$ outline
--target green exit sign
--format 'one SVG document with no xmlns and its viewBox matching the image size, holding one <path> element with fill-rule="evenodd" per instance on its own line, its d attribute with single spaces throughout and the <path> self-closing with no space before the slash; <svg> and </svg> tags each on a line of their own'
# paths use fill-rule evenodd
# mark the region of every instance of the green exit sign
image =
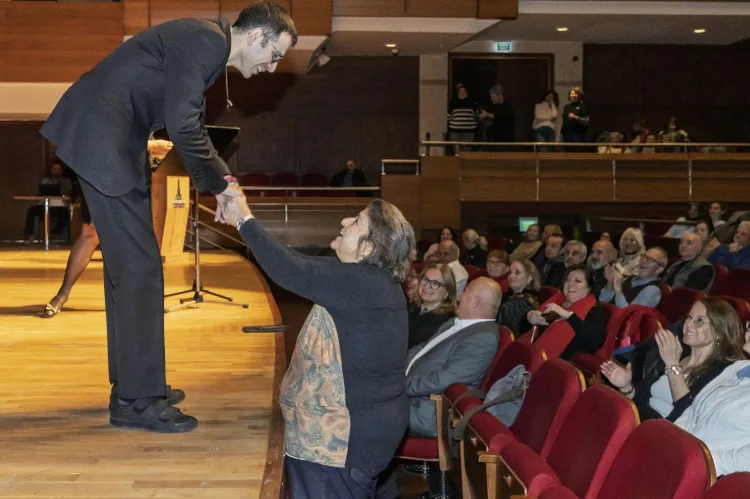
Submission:
<svg viewBox="0 0 750 499">
<path fill-rule="evenodd" d="M 499 52 L 512 52 L 512 42 L 497 42 L 496 45 L 496 51 Z"/>
</svg>

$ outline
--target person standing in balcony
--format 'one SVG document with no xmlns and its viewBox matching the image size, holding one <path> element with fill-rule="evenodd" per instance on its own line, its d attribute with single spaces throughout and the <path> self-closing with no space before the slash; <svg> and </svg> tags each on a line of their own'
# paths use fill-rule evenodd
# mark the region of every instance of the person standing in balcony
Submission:
<svg viewBox="0 0 750 499">
<path fill-rule="evenodd" d="M 449 124 L 449 140 L 453 141 L 474 142 L 478 123 L 478 112 L 476 103 L 470 99 L 467 89 L 462 83 L 456 84 L 456 92 L 450 103 L 449 108 L 448 120 Z M 462 145 L 456 147 L 456 152 L 470 150 L 471 146 Z"/>
<path fill-rule="evenodd" d="M 569 93 L 569 103 L 563 108 L 563 123 L 561 131 L 563 142 L 574 143 L 582 143 L 586 142 L 586 138 L 590 116 L 589 108 L 584 101 L 584 93 L 580 87 L 573 87 Z M 574 148 L 567 148 L 566 150 L 572 152 L 583 152 L 583 148 L 578 147 Z"/>
</svg>

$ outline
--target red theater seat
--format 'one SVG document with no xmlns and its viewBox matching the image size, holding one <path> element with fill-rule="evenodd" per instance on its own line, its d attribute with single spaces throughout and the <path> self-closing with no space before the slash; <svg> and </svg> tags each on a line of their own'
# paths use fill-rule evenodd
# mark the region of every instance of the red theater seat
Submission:
<svg viewBox="0 0 750 499">
<path fill-rule="evenodd" d="M 704 298 L 706 294 L 701 291 L 683 287 L 674 289 L 667 293 L 662 295 L 660 302 L 656 308 L 661 313 L 665 316 L 669 324 L 677 322 L 685 317 L 689 312 L 694 303 Z"/>
<path fill-rule="evenodd" d="M 552 303 L 556 303 L 560 305 L 564 302 L 565 298 L 561 291 L 553 287 L 549 286 L 541 286 L 538 292 L 538 297 L 539 303 L 543 305 L 547 304 L 547 302 Z M 543 310 L 543 306 L 539 308 Z"/>
<path fill-rule="evenodd" d="M 727 267 L 723 265 L 719 264 L 714 264 L 715 278 L 712 287 L 710 291 L 712 295 L 723 295 L 729 293 L 729 271 Z"/>
<path fill-rule="evenodd" d="M 743 473 L 734 473 L 723 477 L 714 484 L 705 495 L 703 499 L 738 499 L 750 497 L 750 473 L 745 472 Z"/>
</svg>

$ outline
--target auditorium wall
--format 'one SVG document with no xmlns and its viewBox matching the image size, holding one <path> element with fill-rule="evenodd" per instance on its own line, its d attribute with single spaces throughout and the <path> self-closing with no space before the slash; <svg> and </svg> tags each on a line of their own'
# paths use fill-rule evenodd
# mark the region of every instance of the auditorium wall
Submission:
<svg viewBox="0 0 750 499">
<path fill-rule="evenodd" d="M 385 158 L 414 158 L 418 155 L 419 59 L 415 57 L 332 57 L 328 65 L 313 68 L 308 74 L 260 74 L 247 81 L 234 71 L 229 72 L 229 93 L 233 106 L 227 111 L 225 82 L 222 77 L 209 91 L 207 97 L 207 122 L 216 124 L 240 127 L 239 146 L 232 166 L 239 173 L 257 171 L 270 173 L 315 171 L 330 174 L 342 169 L 346 159 L 353 159 L 364 170 L 369 182 L 377 184 L 381 160 Z"/>
<path fill-rule="evenodd" d="M 674 115 L 693 141 L 748 141 L 750 130 L 747 112 L 750 96 L 747 91 L 747 83 L 750 79 L 750 42 L 741 42 L 730 46 L 647 45 L 608 45 L 588 44 L 584 46 L 584 87 L 591 110 L 590 131 L 605 130 L 628 131 L 635 120 L 644 119 L 651 130 L 661 130 L 669 117 Z"/>
</svg>

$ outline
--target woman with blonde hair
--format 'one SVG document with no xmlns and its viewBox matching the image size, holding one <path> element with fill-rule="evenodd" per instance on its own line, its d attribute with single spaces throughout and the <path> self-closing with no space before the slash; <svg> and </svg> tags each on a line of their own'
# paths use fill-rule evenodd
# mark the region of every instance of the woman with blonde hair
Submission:
<svg viewBox="0 0 750 499">
<path fill-rule="evenodd" d="M 624 270 L 624 274 L 627 276 L 637 275 L 641 256 L 646 250 L 643 234 L 641 230 L 637 228 L 630 227 L 623 232 L 619 242 L 619 256 L 616 261 Z"/>
<path fill-rule="evenodd" d="M 510 288 L 503 296 L 498 312 L 497 321 L 500 325 L 508 327 L 513 333 L 522 333 L 531 328 L 526 319 L 528 311 L 539 309 L 539 304 L 537 293 L 541 286 L 541 278 L 537 267 L 528 259 L 523 258 L 512 261 L 508 275 L 508 283 Z"/>
<path fill-rule="evenodd" d="M 426 266 L 420 274 L 418 280 L 418 290 L 415 298 L 408 306 L 409 334 L 408 349 L 429 340 L 443 323 L 453 317 L 457 308 L 456 301 L 457 286 L 451 267 L 437 263 Z"/>
</svg>

